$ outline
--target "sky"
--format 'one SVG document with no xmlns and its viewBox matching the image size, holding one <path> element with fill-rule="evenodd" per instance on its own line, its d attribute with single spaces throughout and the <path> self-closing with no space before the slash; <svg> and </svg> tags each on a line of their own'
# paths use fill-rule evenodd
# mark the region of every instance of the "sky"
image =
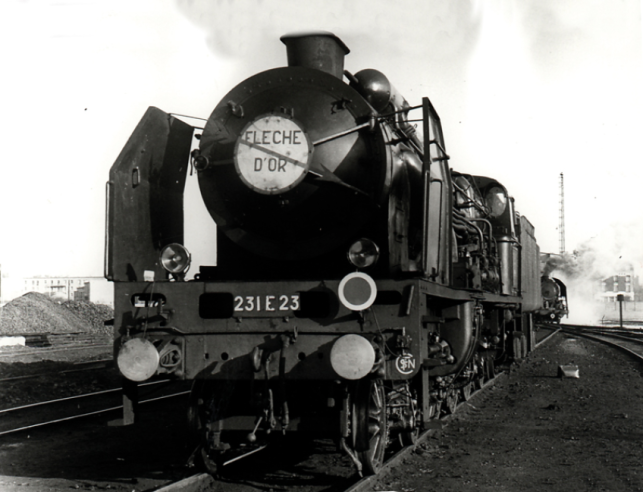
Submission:
<svg viewBox="0 0 643 492">
<path fill-rule="evenodd" d="M 0 203 L 0 264 L 5 275 L 103 275 L 106 183 L 110 167 L 148 106 L 206 119 L 221 98 L 238 83 L 257 72 L 286 65 L 285 48 L 278 37 L 294 31 L 325 30 L 337 34 L 351 50 L 344 67 L 353 73 L 368 67 L 382 71 L 413 106 L 427 95 L 440 114 L 451 167 L 461 172 L 491 176 L 502 182 L 515 199 L 516 209 L 534 224 L 541 251 L 559 252 L 559 174 L 564 173 L 566 251 L 571 251 L 609 232 L 614 224 L 627 230 L 623 241 L 632 241 L 626 253 L 643 269 L 643 252 L 636 247 L 643 239 L 643 210 L 639 203 L 643 178 L 643 98 L 643 45 L 641 35 L 641 0 L 399 0 L 395 2 L 371 0 L 85 0 L 4 0 L 0 5 L 1 120 Z M 619 256 L 619 244 L 612 244 L 612 256 Z"/>
</svg>

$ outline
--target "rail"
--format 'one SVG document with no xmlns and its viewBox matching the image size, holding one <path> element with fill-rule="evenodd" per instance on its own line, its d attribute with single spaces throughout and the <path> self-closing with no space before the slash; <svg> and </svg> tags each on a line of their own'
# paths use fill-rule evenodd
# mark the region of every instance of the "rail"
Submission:
<svg viewBox="0 0 643 492">
<path fill-rule="evenodd" d="M 629 354 L 639 361 L 643 361 L 643 330 L 629 330 L 617 328 L 612 329 L 608 329 L 601 327 L 578 325 L 561 325 L 561 330 L 566 333 L 600 342 L 618 349 Z"/>
<path fill-rule="evenodd" d="M 17 433 L 23 431 L 59 423 L 78 419 L 99 414 L 122 409 L 123 405 L 121 404 L 83 413 L 48 420 L 0 431 L 0 436 Z M 8 409 L 0 410 L 0 415 L 5 415 L 13 412 L 55 405 L 61 403 L 101 396 L 112 393 L 121 392 L 121 388 L 110 389 L 63 398 L 13 407 Z M 157 397 L 141 400 L 139 404 L 149 403 L 161 400 L 184 395 L 190 393 L 190 391 L 183 391 Z M 160 380 L 142 384 L 141 386 L 150 386 L 169 382 L 166 380 Z"/>
<path fill-rule="evenodd" d="M 90 366 L 88 367 L 77 367 L 63 370 L 52 373 L 40 373 L 17 376 L 6 377 L 0 379 L 0 383 L 25 380 L 30 379 L 36 379 L 42 377 L 49 377 L 53 374 L 60 375 L 78 372 L 83 372 L 92 370 L 105 369 L 113 365 L 113 359 L 102 359 L 100 360 L 76 363 L 77 366 Z"/>
</svg>

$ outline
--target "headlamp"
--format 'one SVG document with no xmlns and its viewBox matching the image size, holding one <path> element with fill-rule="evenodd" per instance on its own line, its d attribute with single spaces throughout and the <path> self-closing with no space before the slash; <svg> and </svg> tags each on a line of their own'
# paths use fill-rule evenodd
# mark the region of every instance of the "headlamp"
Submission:
<svg viewBox="0 0 643 492">
<path fill-rule="evenodd" d="M 178 243 L 170 243 L 161 250 L 160 259 L 162 265 L 169 273 L 176 274 L 184 273 L 189 269 L 191 258 L 190 254 L 184 246 Z"/>
<path fill-rule="evenodd" d="M 349 249 L 347 255 L 350 262 L 357 268 L 366 268 L 376 263 L 379 257 L 379 248 L 371 239 L 362 238 L 352 244 Z"/>
<path fill-rule="evenodd" d="M 374 348 L 370 341 L 360 335 L 354 334 L 348 334 L 341 337 L 335 341 L 332 347 L 330 357 L 331 366 L 339 376 L 349 380 L 357 380 L 363 378 L 371 372 L 375 361 L 376 356 Z"/>
<path fill-rule="evenodd" d="M 116 358 L 117 365 L 120 371 L 127 379 L 139 382 L 147 380 L 156 373 L 160 359 L 158 351 L 155 347 L 149 340 L 142 338 L 132 338 L 125 342 L 119 349 Z"/>
<path fill-rule="evenodd" d="M 490 217 L 497 218 L 503 214 L 506 208 L 507 202 L 507 197 L 504 190 L 497 186 L 492 186 L 487 192 L 485 196 L 485 204 L 488 208 Z"/>
</svg>

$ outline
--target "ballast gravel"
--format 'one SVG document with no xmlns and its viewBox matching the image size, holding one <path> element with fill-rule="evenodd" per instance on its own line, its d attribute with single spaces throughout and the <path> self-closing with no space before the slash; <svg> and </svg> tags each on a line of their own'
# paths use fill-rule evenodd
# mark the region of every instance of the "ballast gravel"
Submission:
<svg viewBox="0 0 643 492">
<path fill-rule="evenodd" d="M 558 334 L 539 348 L 494 385 L 463 404 L 449 423 L 417 447 L 402 464 L 377 479 L 373 491 L 425 492 L 508 491 L 532 492 L 618 491 L 629 492 L 643 490 L 643 392 L 642 365 L 623 353 L 594 341 Z M 578 365 L 578 378 L 558 377 L 560 365 Z"/>
</svg>

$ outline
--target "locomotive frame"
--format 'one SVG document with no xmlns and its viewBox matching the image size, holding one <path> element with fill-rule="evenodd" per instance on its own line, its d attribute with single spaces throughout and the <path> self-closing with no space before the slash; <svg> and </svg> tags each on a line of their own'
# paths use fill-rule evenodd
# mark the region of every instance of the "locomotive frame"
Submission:
<svg viewBox="0 0 643 492">
<path fill-rule="evenodd" d="M 411 108 L 379 72 L 366 70 L 354 75 L 343 71 L 343 58 L 349 49 L 330 32 L 282 37 L 288 48 L 289 66 L 255 75 L 232 90 L 215 109 L 201 135 L 201 150 L 190 154 L 194 127 L 154 107 L 149 108 L 112 167 L 107 188 L 106 277 L 115 283 L 115 358 L 124 377 L 125 423 L 135 420 L 137 382 L 157 376 L 194 380 L 189 416 L 202 461 L 212 473 L 239 451 L 239 441 L 252 452 L 280 431 L 323 431 L 335 437 L 361 473 L 377 473 L 391 442 L 413 443 L 421 429 L 493 376 L 495 362 L 523 358 L 535 345 L 532 313 L 540 306 L 539 250 L 531 223 L 517 214 L 507 190 L 497 180 L 450 171 L 440 119 L 428 98 Z M 198 173 L 203 197 L 218 225 L 218 266 L 202 265 L 193 279 L 185 280 L 190 256 L 184 246 L 183 194 L 190 161 Z M 310 157 L 290 157 L 270 149 L 300 128 Z M 256 167 L 293 165 L 292 176 L 275 181 L 243 174 Z M 408 112 L 421 110 L 424 141 L 415 136 Z M 310 214 L 312 226 L 301 225 L 301 238 L 292 232 L 303 211 Z M 265 210 L 280 214 L 283 223 L 265 224 Z M 373 265 L 361 266 L 379 254 L 382 260 Z"/>
</svg>

